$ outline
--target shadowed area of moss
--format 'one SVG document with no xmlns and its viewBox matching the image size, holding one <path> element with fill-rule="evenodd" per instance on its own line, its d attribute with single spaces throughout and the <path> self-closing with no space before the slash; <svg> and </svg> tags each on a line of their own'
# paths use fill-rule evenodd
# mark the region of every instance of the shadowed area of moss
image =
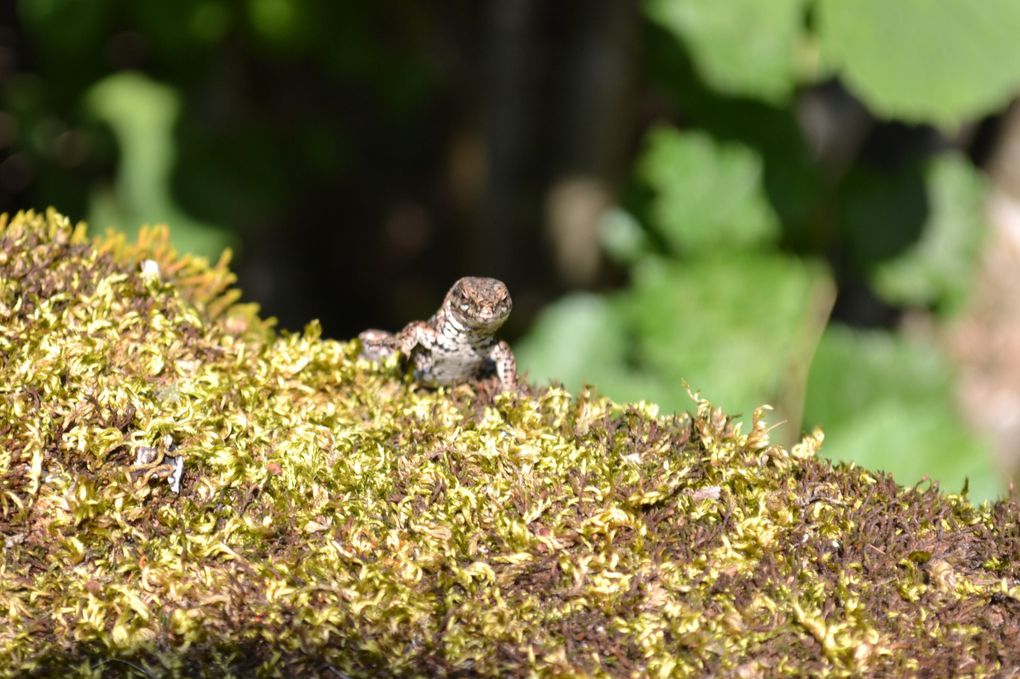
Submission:
<svg viewBox="0 0 1020 679">
<path fill-rule="evenodd" d="M 789 451 L 771 444 L 760 412 L 745 428 L 702 401 L 693 416 L 661 418 L 649 404 L 621 405 L 587 392 L 575 398 L 557 388 L 498 395 L 490 382 L 434 391 L 417 388 L 393 360 L 380 366 L 357 359 L 357 345 L 324 340 L 313 323 L 302 334 L 276 334 L 251 306 L 237 305 L 225 259 L 214 266 L 173 253 L 162 230 L 145 232 L 137 245 L 110 236 L 93 241 L 60 215 L 24 213 L 0 222 L 0 623 L 0 674 L 251 676 L 507 675 L 606 676 L 931 674 L 996 675 L 1020 664 L 1020 531 L 1015 497 L 981 508 L 932 488 L 900 488 L 887 476 L 816 460 L 819 433 Z M 184 471 L 178 494 L 168 482 L 179 459 Z"/>
</svg>

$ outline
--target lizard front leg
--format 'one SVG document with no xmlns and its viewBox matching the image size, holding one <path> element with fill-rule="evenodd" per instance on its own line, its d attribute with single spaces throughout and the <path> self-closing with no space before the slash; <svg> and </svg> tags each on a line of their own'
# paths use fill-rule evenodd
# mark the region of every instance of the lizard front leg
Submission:
<svg viewBox="0 0 1020 679">
<path fill-rule="evenodd" d="M 409 357 L 415 348 L 420 347 L 426 351 L 431 351 L 437 342 L 437 332 L 432 326 L 423 321 L 416 321 L 409 324 L 395 336 L 396 345 L 400 352 Z"/>
<path fill-rule="evenodd" d="M 396 336 L 396 343 L 401 353 L 410 360 L 414 368 L 414 378 L 420 384 L 428 386 L 436 386 L 435 363 L 434 349 L 439 342 L 439 336 L 435 329 L 429 322 L 417 321 L 409 324 Z"/>
<path fill-rule="evenodd" d="M 398 351 L 406 356 L 410 356 L 416 345 L 429 350 L 435 343 L 435 331 L 424 322 L 419 321 L 409 324 L 399 333 L 395 335 L 386 331 L 375 329 L 369 329 L 362 332 L 358 335 L 361 345 L 360 355 L 368 360 L 377 361 L 387 357 Z"/>
<path fill-rule="evenodd" d="M 492 346 L 487 357 L 493 361 L 503 391 L 517 391 L 517 370 L 515 357 L 509 345 L 506 341 L 501 341 Z"/>
</svg>

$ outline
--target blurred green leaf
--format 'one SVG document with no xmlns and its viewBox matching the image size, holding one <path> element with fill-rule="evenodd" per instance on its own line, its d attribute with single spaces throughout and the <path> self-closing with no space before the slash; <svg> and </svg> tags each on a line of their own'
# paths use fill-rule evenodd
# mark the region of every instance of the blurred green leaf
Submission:
<svg viewBox="0 0 1020 679">
<path fill-rule="evenodd" d="M 712 253 L 717 251 L 756 247 L 776 241 L 781 229 L 762 187 L 762 161 L 751 148 L 735 142 L 718 142 L 702 132 L 684 132 L 660 126 L 647 135 L 646 148 L 637 165 L 636 174 L 653 192 L 650 217 L 652 225 L 676 253 Z"/>
<path fill-rule="evenodd" d="M 586 293 L 576 293 L 562 298 L 544 309 L 536 320 L 528 337 L 519 344 L 516 352 L 521 363 L 534 372 L 537 379 L 584 380 L 592 381 L 605 366 L 620 363 L 626 354 L 626 331 L 621 317 L 605 297 Z"/>
<path fill-rule="evenodd" d="M 645 256 L 652 248 L 647 234 L 635 217 L 627 211 L 620 208 L 613 208 L 606 211 L 599 220 L 599 240 L 604 250 L 611 258 L 620 263 L 630 264 Z"/>
<path fill-rule="evenodd" d="M 218 228 L 192 219 L 177 206 L 170 191 L 171 174 L 175 157 L 173 131 L 179 108 L 179 98 L 175 90 L 136 73 L 123 72 L 108 77 L 94 85 L 86 94 L 87 107 L 96 117 L 110 126 L 120 146 L 121 156 L 115 187 L 99 187 L 93 194 L 89 222 L 99 228 L 114 226 L 133 235 L 142 224 L 173 223 L 172 238 L 176 246 L 184 251 L 216 258 L 228 243 L 226 234 Z"/>
<path fill-rule="evenodd" d="M 855 266 L 864 274 L 877 294 L 891 304 L 934 307 L 951 313 L 966 299 L 985 231 L 982 203 L 984 194 L 984 181 L 966 158 L 954 153 L 942 153 L 924 165 L 912 164 L 893 173 L 857 170 L 845 184 L 842 211 L 843 237 Z"/>
<path fill-rule="evenodd" d="M 586 384 L 595 384 L 602 393 L 621 401 L 647 400 L 661 403 L 680 403 L 684 392 L 679 383 L 670 384 L 644 372 L 627 362 L 631 344 L 619 300 L 588 293 L 576 293 L 563 298 L 545 308 L 535 321 L 528 336 L 516 344 L 514 349 L 520 370 L 529 373 L 530 379 L 541 382 L 556 380 L 575 393 Z"/>
<path fill-rule="evenodd" d="M 614 399 L 654 401 L 668 411 L 681 411 L 689 406 L 684 380 L 719 406 L 748 415 L 763 402 L 800 410 L 800 398 L 790 400 L 791 392 L 802 393 L 812 350 L 827 319 L 833 284 L 823 266 L 789 257 L 748 254 L 682 263 L 648 258 L 636 266 L 634 286 L 610 299 L 590 294 L 573 294 L 550 306 L 539 316 L 530 335 L 515 346 L 519 364 L 537 380 L 557 379 L 573 390 L 589 382 Z"/>
<path fill-rule="evenodd" d="M 754 97 L 774 103 L 781 103 L 788 99 L 795 83 L 797 46 L 804 28 L 804 0 L 726 0 L 645 0 L 645 11 L 650 18 L 678 38 L 687 47 L 701 77 L 712 87 L 722 93 Z"/>
<path fill-rule="evenodd" d="M 809 377 L 804 421 L 807 426 L 821 425 L 827 434 L 823 453 L 831 459 L 857 462 L 860 466 L 888 471 L 902 484 L 913 484 L 926 475 L 942 483 L 946 491 L 959 492 L 969 477 L 971 498 L 978 500 L 993 498 L 1002 488 L 988 448 L 970 432 L 956 414 L 952 403 L 952 374 L 937 347 L 912 342 L 889 332 L 852 330 L 841 326 L 829 326 L 817 350 Z"/>
<path fill-rule="evenodd" d="M 1020 4 L 1014 0 L 854 0 L 817 0 L 817 23 L 824 56 L 842 73 L 842 77 L 876 114 L 911 121 L 951 125 L 1004 106 L 1020 86 Z"/>
<path fill-rule="evenodd" d="M 939 156 L 926 167 L 925 174 L 929 204 L 929 214 L 918 242 L 897 258 L 878 264 L 873 273 L 872 282 L 877 292 L 888 301 L 904 305 L 934 305 L 951 310 L 958 308 L 968 292 L 985 230 L 982 206 L 985 187 L 982 178 L 966 159 L 958 155 L 946 153 Z"/>
<path fill-rule="evenodd" d="M 635 268 L 633 286 L 624 305 L 634 332 L 637 362 L 668 383 L 678 385 L 683 378 L 713 402 L 731 412 L 748 414 L 764 402 L 779 405 L 776 401 L 790 391 L 801 391 L 814 345 L 828 317 L 832 286 L 828 273 L 820 263 L 777 254 L 761 255 L 745 253 L 684 262 L 645 260 Z M 667 404 L 676 408 L 682 401 Z"/>
<path fill-rule="evenodd" d="M 179 97 L 173 88 L 157 83 L 140 74 L 122 73 L 105 79 L 92 87 L 86 96 L 90 110 L 112 128 L 121 147 L 121 170 L 118 181 L 119 187 L 133 204 L 153 206 L 164 201 L 168 172 L 174 157 L 171 134 L 179 109 Z"/>
</svg>

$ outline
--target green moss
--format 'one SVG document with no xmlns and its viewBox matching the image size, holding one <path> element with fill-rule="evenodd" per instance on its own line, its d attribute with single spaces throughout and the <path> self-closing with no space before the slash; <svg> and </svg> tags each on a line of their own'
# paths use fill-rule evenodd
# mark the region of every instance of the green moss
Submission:
<svg viewBox="0 0 1020 679">
<path fill-rule="evenodd" d="M 252 306 L 238 305 L 225 258 L 215 266 L 173 253 L 162 230 L 144 232 L 136 245 L 111 236 L 93 240 L 54 211 L 0 220 L 0 528 L 4 539 L 0 584 L 0 674 L 268 676 L 277 673 L 332 676 L 429 675 L 681 676 L 711 674 L 746 676 L 924 673 L 993 675 L 1018 666 L 1020 546 L 1016 498 L 980 508 L 933 488 L 900 488 L 888 477 L 852 467 L 831 467 L 815 458 L 820 432 L 790 451 L 771 444 L 762 413 L 755 413 L 748 431 L 702 400 L 692 416 L 662 417 L 651 404 L 617 404 L 588 392 L 575 397 L 555 388 L 500 395 L 490 382 L 433 391 L 417 388 L 394 360 L 380 366 L 358 359 L 356 343 L 324 340 L 314 322 L 301 334 L 276 333 Z M 178 494 L 167 481 L 177 457 L 185 470 Z"/>
</svg>

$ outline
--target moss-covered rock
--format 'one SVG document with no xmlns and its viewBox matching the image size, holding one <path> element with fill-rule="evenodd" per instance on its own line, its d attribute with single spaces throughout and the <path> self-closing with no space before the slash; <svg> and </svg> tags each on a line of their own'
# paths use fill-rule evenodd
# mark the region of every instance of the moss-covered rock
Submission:
<svg viewBox="0 0 1020 679">
<path fill-rule="evenodd" d="M 90 242 L 83 229 L 52 212 L 0 220 L 0 617 L 0 675 L 225 676 L 529 675 L 580 676 L 977 675 L 1005 674 L 1020 667 L 1020 531 L 1015 497 L 981 508 L 932 488 L 899 488 L 888 476 L 816 460 L 817 433 L 789 452 L 771 443 L 759 412 L 746 428 L 702 401 L 693 416 L 663 417 L 649 404 L 620 405 L 587 392 L 575 398 L 557 388 L 502 395 L 487 382 L 431 392 L 415 386 L 394 360 L 379 366 L 357 359 L 357 345 L 322 339 L 314 323 L 301 334 L 276 334 L 251 306 L 237 305 L 225 259 L 215 266 L 173 253 L 162 230 L 145 232 L 137 245 L 109 236 Z M 180 485 L 168 483 L 182 461 Z"/>
</svg>

